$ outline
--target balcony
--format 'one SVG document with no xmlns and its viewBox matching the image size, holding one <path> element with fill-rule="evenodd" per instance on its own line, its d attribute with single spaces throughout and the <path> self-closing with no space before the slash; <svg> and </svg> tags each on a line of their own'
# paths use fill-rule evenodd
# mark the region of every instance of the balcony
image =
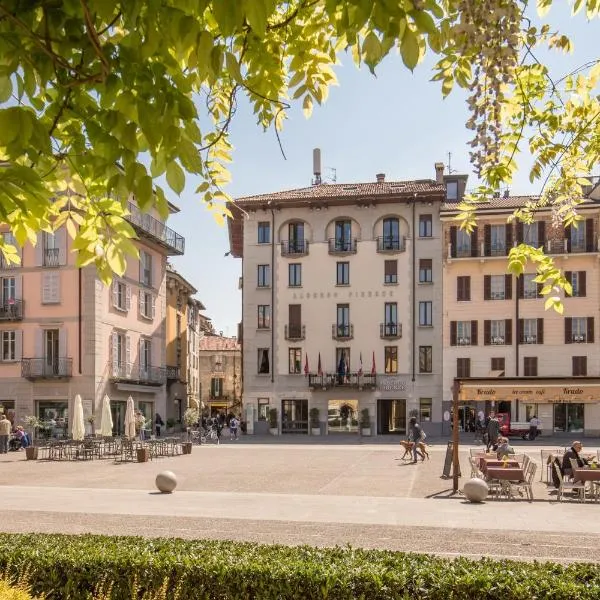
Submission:
<svg viewBox="0 0 600 600">
<path fill-rule="evenodd" d="M 284 335 L 286 340 L 292 341 L 305 340 L 305 325 L 290 324 L 284 326 Z"/>
<path fill-rule="evenodd" d="M 111 364 L 111 374 L 110 378 L 114 382 L 128 383 L 153 386 L 160 386 L 166 383 L 167 375 L 167 369 L 161 367 L 140 365 L 136 363 Z"/>
<path fill-rule="evenodd" d="M 281 256 L 290 256 L 295 257 L 308 255 L 309 251 L 309 240 L 285 240 L 281 242 Z"/>
<path fill-rule="evenodd" d="M 397 253 L 405 251 L 405 238 L 397 236 L 381 236 L 376 238 L 377 246 L 377 252 L 382 253 Z"/>
<path fill-rule="evenodd" d="M 0 268 L 1 270 L 10 269 L 16 269 L 21 268 L 22 264 L 20 263 L 18 264 L 10 262 L 5 259 L 4 255 L 0 254 Z"/>
<path fill-rule="evenodd" d="M 29 380 L 44 379 L 70 378 L 72 375 L 72 368 L 73 358 L 59 358 L 51 359 L 44 356 L 39 358 L 23 358 L 21 361 L 21 376 Z"/>
<path fill-rule="evenodd" d="M 503 336 L 493 336 L 490 341 L 492 345 L 504 345 L 505 343 L 505 337 Z"/>
<path fill-rule="evenodd" d="M 397 339 L 402 337 L 402 325 L 399 323 L 380 323 L 380 337 L 383 339 Z"/>
<path fill-rule="evenodd" d="M 59 267 L 59 248 L 43 248 L 42 252 L 43 252 L 42 258 L 44 267 Z"/>
<path fill-rule="evenodd" d="M 0 305 L 0 321 L 15 321 L 23 319 L 23 301 L 15 299 L 10 299 L 5 303 Z"/>
<path fill-rule="evenodd" d="M 166 377 L 167 381 L 175 381 L 180 379 L 180 368 L 176 366 L 167 366 L 166 369 Z"/>
<path fill-rule="evenodd" d="M 317 391 L 322 390 L 324 391 L 330 388 L 349 388 L 356 389 L 360 391 L 364 388 L 375 389 L 376 385 L 376 375 L 368 373 L 359 374 L 358 372 L 351 372 L 343 375 L 338 373 L 327 373 L 322 375 L 314 374 L 309 374 L 308 379 L 309 387 Z"/>
<path fill-rule="evenodd" d="M 135 203 L 128 201 L 128 208 L 129 214 L 126 218 L 134 227 L 138 233 L 147 237 L 152 241 L 167 249 L 167 255 L 183 255 L 185 248 L 185 238 L 177 233 L 160 221 L 148 214 L 142 213 Z"/>
<path fill-rule="evenodd" d="M 350 239 L 346 239 L 330 238 L 328 241 L 328 249 L 330 255 L 341 255 L 356 254 L 357 250 L 357 238 Z"/>
<path fill-rule="evenodd" d="M 348 340 L 353 339 L 353 324 L 332 324 L 332 339 L 337 340 Z"/>
</svg>

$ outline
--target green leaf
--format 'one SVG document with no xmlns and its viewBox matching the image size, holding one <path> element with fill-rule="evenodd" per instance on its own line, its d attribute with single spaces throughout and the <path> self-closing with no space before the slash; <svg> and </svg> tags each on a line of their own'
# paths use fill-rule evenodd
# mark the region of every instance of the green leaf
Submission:
<svg viewBox="0 0 600 600">
<path fill-rule="evenodd" d="M 402 39 L 400 48 L 402 59 L 405 65 L 412 71 L 418 63 L 420 54 L 419 41 L 417 36 L 408 26 L 405 31 Z"/>
<path fill-rule="evenodd" d="M 0 75 L 0 102 L 5 102 L 9 100 L 11 96 L 13 88 L 11 80 L 9 76 Z"/>
<path fill-rule="evenodd" d="M 262 38 L 266 34 L 267 18 L 267 9 L 265 4 L 265 0 L 246 0 L 244 3 L 244 7 L 246 14 L 246 19 L 255 34 Z"/>
<path fill-rule="evenodd" d="M 381 42 L 376 34 L 372 30 L 366 36 L 362 46 L 364 57 L 364 61 L 367 65 L 372 73 L 374 73 L 375 66 L 379 63 L 382 57 L 383 51 Z"/>
<path fill-rule="evenodd" d="M 173 191 L 175 191 L 179 195 L 183 190 L 185 186 L 185 175 L 182 169 L 174 160 L 168 163 L 166 170 L 166 176 L 167 182 Z"/>
</svg>

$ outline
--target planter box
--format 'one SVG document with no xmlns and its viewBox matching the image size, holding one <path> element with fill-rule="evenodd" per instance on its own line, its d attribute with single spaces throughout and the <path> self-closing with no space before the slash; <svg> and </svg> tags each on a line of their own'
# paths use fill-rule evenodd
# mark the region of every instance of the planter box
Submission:
<svg viewBox="0 0 600 600">
<path fill-rule="evenodd" d="M 313 436 L 317 436 L 321 435 L 321 432 L 320 427 L 311 427 L 311 435 Z"/>
<path fill-rule="evenodd" d="M 25 449 L 26 457 L 27 460 L 37 460 L 38 458 L 38 454 L 39 448 L 37 447 L 30 446 Z"/>
<path fill-rule="evenodd" d="M 361 435 L 364 436 L 371 436 L 371 431 L 370 427 L 368 428 L 361 428 Z"/>
<path fill-rule="evenodd" d="M 149 458 L 149 449 L 147 448 L 138 448 L 137 451 L 137 461 L 140 462 L 148 462 Z"/>
<path fill-rule="evenodd" d="M 278 428 L 269 428 L 269 433 L 272 435 L 276 436 L 280 433 L 279 432 Z"/>
<path fill-rule="evenodd" d="M 183 442 L 182 445 L 182 450 L 183 454 L 191 454 L 192 450 L 192 443 L 190 442 Z"/>
</svg>

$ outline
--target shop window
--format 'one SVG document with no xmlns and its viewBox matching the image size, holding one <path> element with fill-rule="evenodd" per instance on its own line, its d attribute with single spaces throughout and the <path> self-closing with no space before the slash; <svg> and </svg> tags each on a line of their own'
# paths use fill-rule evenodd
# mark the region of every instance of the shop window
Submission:
<svg viewBox="0 0 600 600">
<path fill-rule="evenodd" d="M 258 398 L 258 421 L 268 421 L 269 415 L 269 404 L 270 402 L 268 398 Z"/>
<path fill-rule="evenodd" d="M 432 413 L 432 398 L 419 398 L 419 419 L 421 423 L 431 421 Z"/>
</svg>

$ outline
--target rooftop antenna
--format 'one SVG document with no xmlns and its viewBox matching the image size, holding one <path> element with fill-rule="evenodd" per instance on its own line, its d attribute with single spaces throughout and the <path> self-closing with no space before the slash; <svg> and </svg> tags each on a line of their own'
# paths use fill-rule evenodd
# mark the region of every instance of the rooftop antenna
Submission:
<svg viewBox="0 0 600 600">
<path fill-rule="evenodd" d="M 313 168 L 314 178 L 312 182 L 313 185 L 319 185 L 322 183 L 321 174 L 321 152 L 320 148 L 314 148 L 313 151 Z"/>
<path fill-rule="evenodd" d="M 448 170 L 448 174 L 452 174 L 453 173 L 457 171 L 451 168 L 451 152 L 448 152 L 448 164 L 447 166 Z"/>
<path fill-rule="evenodd" d="M 330 167 L 326 167 L 331 173 L 331 174 L 328 178 L 331 182 L 335 184 L 337 181 L 337 169 L 335 168 Z"/>
</svg>

